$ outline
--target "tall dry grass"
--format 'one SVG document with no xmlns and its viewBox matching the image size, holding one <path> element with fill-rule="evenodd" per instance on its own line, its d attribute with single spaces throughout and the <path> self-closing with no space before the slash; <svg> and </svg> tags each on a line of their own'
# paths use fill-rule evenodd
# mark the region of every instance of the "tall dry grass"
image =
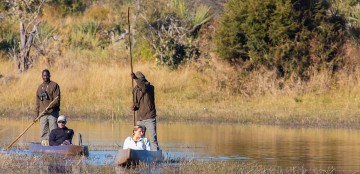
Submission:
<svg viewBox="0 0 360 174">
<path fill-rule="evenodd" d="M 360 69 L 356 68 L 350 73 L 344 71 L 337 74 L 337 80 L 335 81 L 327 75 L 321 73 L 313 75 L 312 80 L 306 83 L 298 82 L 276 81 L 272 72 L 255 73 L 248 75 L 247 80 L 239 79 L 239 73 L 235 73 L 234 68 L 220 62 L 213 61 L 209 63 L 213 68 L 202 68 L 191 66 L 184 66 L 175 71 L 152 63 L 138 61 L 134 65 L 134 71 L 141 70 L 155 87 L 156 93 L 156 104 L 159 121 L 191 121 L 232 122 L 257 124 L 342 127 L 360 127 L 360 102 L 360 84 L 358 80 Z M 33 111 L 37 86 L 42 83 L 41 70 L 48 67 L 52 75 L 51 79 L 59 84 L 62 92 L 61 113 L 80 119 L 84 118 L 110 120 L 132 120 L 131 101 L 131 84 L 129 62 L 123 60 L 119 61 L 110 60 L 97 62 L 88 61 L 88 55 L 73 52 L 63 56 L 63 58 L 50 67 L 46 62 L 39 61 L 38 65 L 21 75 L 14 70 L 12 62 L 2 60 L 0 64 L 0 72 L 3 76 L 0 80 L 0 117 L 33 116 Z M 282 83 L 282 89 L 279 88 L 279 83 Z"/>
</svg>

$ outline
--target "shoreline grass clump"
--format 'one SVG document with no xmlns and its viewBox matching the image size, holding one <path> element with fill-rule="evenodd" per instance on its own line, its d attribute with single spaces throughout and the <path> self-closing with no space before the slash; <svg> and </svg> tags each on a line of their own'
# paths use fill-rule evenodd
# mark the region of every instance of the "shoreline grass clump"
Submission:
<svg viewBox="0 0 360 174">
<path fill-rule="evenodd" d="M 318 168 L 308 168 L 304 166 L 282 167 L 275 165 L 262 165 L 256 162 L 236 161 L 205 161 L 183 160 L 175 162 L 166 162 L 155 164 L 150 164 L 140 163 L 137 167 L 123 168 L 108 164 L 104 165 L 90 164 L 85 161 L 81 161 L 81 159 L 74 159 L 70 160 L 53 156 L 45 155 L 34 155 L 0 154 L 0 168 L 2 172 L 29 173 L 37 173 L 41 172 L 50 173 L 115 173 L 119 172 L 134 173 L 151 173 L 155 172 L 164 173 L 255 173 L 290 173 L 294 174 L 311 173 L 337 173 L 336 169 L 329 167 L 324 169 Z"/>
<path fill-rule="evenodd" d="M 30 155 L 8 154 L 0 154 L 0 168 L 1 172 L 8 173 L 6 172 L 15 173 L 74 173 L 114 173 L 113 166 L 109 165 L 104 165 L 100 167 L 96 165 L 90 165 L 83 163 L 81 157 L 74 157 L 70 159 L 59 156 L 49 155 Z"/>
</svg>

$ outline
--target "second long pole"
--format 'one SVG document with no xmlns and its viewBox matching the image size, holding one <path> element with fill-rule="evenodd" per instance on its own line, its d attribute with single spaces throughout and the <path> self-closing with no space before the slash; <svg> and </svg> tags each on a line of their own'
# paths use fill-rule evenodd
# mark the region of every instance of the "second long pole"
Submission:
<svg viewBox="0 0 360 174">
<path fill-rule="evenodd" d="M 132 56 L 132 48 L 131 35 L 130 16 L 130 7 L 128 7 L 128 33 L 129 43 L 130 57 L 130 61 L 131 73 L 133 73 L 133 69 Z M 136 125 L 135 118 L 135 111 L 133 111 L 133 122 L 134 126 Z M 134 82 L 132 78 L 131 82 L 132 80 L 132 90 L 134 87 Z M 133 103 L 134 105 L 134 95 L 132 92 L 132 97 Z"/>
</svg>

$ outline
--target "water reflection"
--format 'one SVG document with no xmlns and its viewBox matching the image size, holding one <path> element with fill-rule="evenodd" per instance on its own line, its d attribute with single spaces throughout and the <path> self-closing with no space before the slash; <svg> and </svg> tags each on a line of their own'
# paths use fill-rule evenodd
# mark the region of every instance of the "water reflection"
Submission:
<svg viewBox="0 0 360 174">
<path fill-rule="evenodd" d="M 332 166 L 339 170 L 360 170 L 360 156 L 356 155 L 360 153 L 360 131 L 356 130 L 330 129 L 296 129 L 262 126 L 245 125 L 213 124 L 209 125 L 205 124 L 161 123 L 158 123 L 158 137 L 160 145 L 164 152 L 165 156 L 172 158 L 179 158 L 205 160 L 252 160 L 265 165 L 273 165 L 285 167 L 297 166 L 301 165 L 309 169 L 314 168 L 326 168 Z M 68 126 L 74 129 L 75 133 L 81 133 L 83 137 L 83 143 L 89 145 L 90 158 L 99 159 L 93 163 L 111 163 L 116 154 L 116 149 L 122 146 L 123 142 L 126 137 L 131 135 L 132 123 L 86 122 L 69 121 Z M 0 144 L 10 144 L 28 125 L 31 120 L 21 120 L 17 121 L 9 120 L 0 120 Z M 40 129 L 39 124 L 35 124 L 17 143 L 25 143 L 39 141 Z M 78 142 L 77 137 L 75 137 L 73 142 Z"/>
</svg>

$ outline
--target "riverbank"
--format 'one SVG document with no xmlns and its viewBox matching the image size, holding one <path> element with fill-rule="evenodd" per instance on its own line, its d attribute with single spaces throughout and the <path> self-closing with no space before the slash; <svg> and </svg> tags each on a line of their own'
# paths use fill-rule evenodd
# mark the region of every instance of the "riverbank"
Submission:
<svg viewBox="0 0 360 174">
<path fill-rule="evenodd" d="M 228 123 L 255 124 L 308 127 L 348 128 L 360 129 L 360 85 L 356 78 L 360 73 L 356 70 L 348 76 L 340 74 L 337 81 L 330 80 L 324 75 L 315 76 L 312 81 L 300 84 L 288 83 L 284 82 L 284 89 L 279 89 L 274 85 L 275 81 L 267 74 L 260 74 L 249 79 L 253 81 L 247 83 L 247 88 L 253 88 L 251 96 L 246 93 L 233 90 L 234 86 L 227 84 L 222 86 L 223 83 L 232 83 L 232 76 L 222 78 L 225 72 L 230 71 L 225 68 L 218 70 L 201 69 L 192 67 L 184 67 L 174 71 L 167 68 L 144 62 L 137 62 L 134 66 L 134 71 L 141 70 L 145 74 L 147 79 L 155 86 L 158 122 L 189 122 Z M 61 113 L 69 116 L 76 120 L 86 119 L 108 121 L 132 121 L 131 100 L 131 89 L 130 70 L 125 62 L 115 62 L 111 64 L 91 63 L 76 64 L 76 62 L 69 64 L 60 63 L 50 69 L 52 75 L 51 79 L 59 84 L 62 92 Z M 35 90 L 42 81 L 40 71 L 48 66 L 45 64 L 41 64 L 20 75 L 12 69 L 12 62 L 4 61 L 0 65 L 1 72 L 0 87 L 0 118 L 32 118 L 35 98 Z M 239 88 L 244 88 L 240 83 Z"/>
</svg>

